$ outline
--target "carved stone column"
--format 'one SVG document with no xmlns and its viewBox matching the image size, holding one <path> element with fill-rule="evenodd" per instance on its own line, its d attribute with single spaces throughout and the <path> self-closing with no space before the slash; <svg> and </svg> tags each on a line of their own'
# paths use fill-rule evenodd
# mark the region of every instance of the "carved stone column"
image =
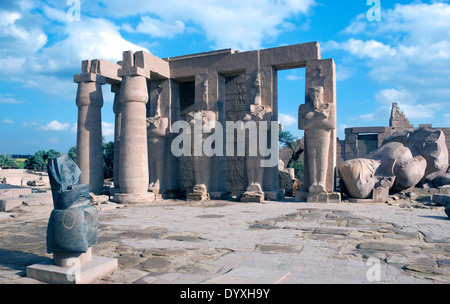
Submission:
<svg viewBox="0 0 450 304">
<path fill-rule="evenodd" d="M 105 84 L 105 78 L 96 74 L 97 66 L 97 62 L 95 61 L 83 61 L 82 66 L 82 74 L 75 75 L 74 82 L 78 83 L 76 102 L 78 109 L 77 146 L 77 164 L 81 171 L 80 183 L 89 185 L 89 192 L 99 193 L 102 191 L 104 180 L 102 145 L 101 109 L 103 105 L 103 98 L 101 85 Z"/>
<path fill-rule="evenodd" d="M 149 72 L 134 65 L 134 61 L 135 53 L 128 51 L 123 53 L 123 68 L 118 71 L 118 76 L 122 77 L 122 81 L 119 98 L 122 108 L 122 113 L 120 139 L 119 172 L 119 176 L 120 192 L 115 194 L 114 200 L 119 203 L 129 204 L 144 203 L 150 202 L 154 200 L 154 194 L 148 192 L 149 177 L 148 162 L 147 130 L 146 113 L 146 105 L 148 98 L 147 79 L 151 78 Z"/>
</svg>

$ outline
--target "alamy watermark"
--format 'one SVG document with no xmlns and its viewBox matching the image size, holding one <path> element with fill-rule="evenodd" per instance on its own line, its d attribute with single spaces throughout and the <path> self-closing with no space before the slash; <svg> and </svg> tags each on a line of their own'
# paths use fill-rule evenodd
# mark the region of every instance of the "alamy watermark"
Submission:
<svg viewBox="0 0 450 304">
<path fill-rule="evenodd" d="M 367 0 L 367 6 L 371 6 L 367 12 L 367 19 L 371 22 L 377 21 L 381 21 L 381 0 Z"/>
<path fill-rule="evenodd" d="M 373 257 L 372 257 L 367 260 L 366 264 L 369 268 L 367 271 L 366 276 L 368 281 L 371 282 L 380 282 L 381 280 L 381 263 L 380 259 Z"/>
<path fill-rule="evenodd" d="M 66 4 L 71 7 L 66 12 L 67 19 L 69 22 L 80 21 L 81 19 L 81 0 L 67 0 Z"/>
<path fill-rule="evenodd" d="M 219 121 L 213 121 L 209 123 L 213 124 L 203 123 L 201 115 L 194 115 L 193 128 L 189 122 L 185 121 L 176 121 L 172 126 L 171 133 L 181 133 L 172 140 L 171 148 L 172 154 L 177 157 L 184 156 L 204 156 L 208 157 L 219 156 L 240 156 L 261 157 L 260 163 L 261 167 L 274 167 L 278 165 L 278 155 L 279 123 L 276 121 L 261 121 L 257 122 L 252 120 L 244 122 L 242 121 L 227 121 L 225 129 Z M 270 133 L 270 147 L 268 147 L 268 133 Z M 226 133 L 225 150 L 224 147 L 224 136 Z M 235 152 L 235 142 L 236 144 L 236 155 Z M 248 130 L 248 136 L 245 135 Z"/>
</svg>

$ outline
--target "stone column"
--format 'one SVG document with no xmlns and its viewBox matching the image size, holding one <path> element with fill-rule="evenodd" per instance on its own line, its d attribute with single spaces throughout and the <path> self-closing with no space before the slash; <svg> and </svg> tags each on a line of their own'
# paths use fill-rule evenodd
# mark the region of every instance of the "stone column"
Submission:
<svg viewBox="0 0 450 304">
<path fill-rule="evenodd" d="M 122 77 L 122 81 L 119 98 L 122 109 L 122 113 L 120 137 L 119 176 L 120 192 L 114 196 L 114 200 L 119 203 L 128 204 L 144 203 L 153 201 L 155 197 L 153 193 L 148 192 L 149 177 L 148 162 L 147 130 L 146 113 L 146 104 L 149 100 L 147 85 L 147 81 L 150 77 L 150 72 L 135 66 L 134 61 L 135 53 L 128 51 L 123 53 L 123 68 L 118 71 L 118 76 Z"/>
<path fill-rule="evenodd" d="M 119 99 L 120 89 L 120 84 L 112 84 L 111 87 L 111 92 L 115 93 L 113 109 L 115 116 L 114 144 L 113 173 L 114 193 L 119 191 L 120 187 L 119 176 L 120 152 L 120 137 L 121 129 L 122 111 L 122 107 Z"/>
<path fill-rule="evenodd" d="M 101 85 L 105 83 L 105 78 L 95 74 L 96 68 L 95 61 L 83 61 L 82 68 L 82 74 L 75 75 L 74 82 L 78 83 L 76 102 L 78 110 L 77 147 L 77 164 L 81 170 L 80 183 L 89 184 L 89 192 L 99 193 L 102 191 L 104 180 L 102 142 L 101 109 L 103 105 L 103 98 Z"/>
</svg>

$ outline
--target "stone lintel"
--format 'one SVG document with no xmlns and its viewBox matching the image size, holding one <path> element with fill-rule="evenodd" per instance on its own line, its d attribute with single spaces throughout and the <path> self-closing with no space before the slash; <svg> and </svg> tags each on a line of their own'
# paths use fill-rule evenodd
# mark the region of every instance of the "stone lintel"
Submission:
<svg viewBox="0 0 450 304">
<path fill-rule="evenodd" d="M 170 68 L 168 62 L 158 57 L 143 51 L 134 53 L 134 64 L 135 66 L 149 71 L 153 74 L 155 74 L 157 78 L 168 79 L 170 78 Z"/>
<path fill-rule="evenodd" d="M 260 50 L 260 54 L 261 66 L 274 66 L 278 70 L 297 68 L 305 67 L 307 61 L 314 60 L 321 60 L 320 51 L 320 47 L 319 43 L 315 42 L 310 42 L 312 43 L 307 43 L 292 45 L 278 47 Z"/>
<path fill-rule="evenodd" d="M 368 133 L 385 133 L 386 131 L 386 127 L 353 127 L 355 128 L 350 128 L 346 129 L 346 133 L 348 129 L 349 130 L 348 132 L 353 134 Z"/>
<path fill-rule="evenodd" d="M 118 75 L 119 77 L 132 76 L 142 76 L 148 79 L 150 79 L 150 71 L 136 66 L 125 66 L 118 70 Z"/>
<path fill-rule="evenodd" d="M 101 76 L 105 77 L 107 83 L 110 84 L 114 84 L 119 83 L 123 80 L 118 76 L 118 71 L 121 67 L 121 66 L 115 63 L 105 60 L 98 60 L 98 70 L 97 74 L 101 75 Z"/>
<path fill-rule="evenodd" d="M 74 81 L 75 83 L 86 82 L 97 82 L 101 84 L 105 84 L 106 82 L 106 81 L 105 77 L 102 76 L 97 74 L 91 73 L 85 73 L 83 74 L 78 74 L 74 75 Z"/>
</svg>

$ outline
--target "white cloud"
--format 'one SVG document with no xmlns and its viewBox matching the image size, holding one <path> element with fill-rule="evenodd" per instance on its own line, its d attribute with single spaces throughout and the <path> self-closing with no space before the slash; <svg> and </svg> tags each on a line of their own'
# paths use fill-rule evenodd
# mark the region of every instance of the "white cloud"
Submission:
<svg viewBox="0 0 450 304">
<path fill-rule="evenodd" d="M 63 131 L 69 129 L 70 125 L 69 123 L 62 123 L 55 120 L 52 121 L 48 123 L 44 126 L 39 127 L 39 129 L 46 131 Z"/>
<path fill-rule="evenodd" d="M 327 49 L 342 49 L 350 53 L 355 56 L 362 58 L 378 59 L 382 57 L 392 57 L 396 55 L 397 51 L 390 46 L 375 40 L 362 41 L 362 40 L 352 38 L 344 42 L 340 43 L 332 41 L 327 43 L 326 46 Z"/>
<path fill-rule="evenodd" d="M 290 74 L 292 75 L 287 75 L 286 78 L 288 81 L 295 81 L 300 80 L 305 78 L 299 75 Z"/>
<path fill-rule="evenodd" d="M 73 80 L 73 74 L 81 72 L 81 60 L 92 59 L 104 59 L 114 61 L 121 61 L 123 51 L 129 50 L 136 51 L 141 50 L 148 51 L 147 49 L 134 44 L 123 38 L 120 32 L 120 27 L 107 20 L 99 18 L 90 18 L 83 15 L 82 22 L 68 22 L 65 10 L 54 8 L 42 3 L 31 1 L 23 1 L 23 5 L 14 7 L 9 11 L 0 11 L 0 38 L 2 42 L 0 46 L 0 67 L 0 79 L 22 83 L 25 87 L 38 89 L 49 94 L 73 99 L 76 89 Z M 47 45 L 47 32 L 53 32 L 52 44 Z M 0 94 L 0 102 L 13 102 L 11 98 L 3 98 Z M 37 12 L 42 11 L 42 15 Z"/>
<path fill-rule="evenodd" d="M 59 143 L 59 139 L 55 137 L 52 137 L 48 139 L 49 143 L 50 143 L 54 144 Z"/>
<path fill-rule="evenodd" d="M 100 6 L 98 1 L 93 1 L 88 4 L 91 10 L 95 10 L 118 17 L 125 17 L 151 14 L 152 17 L 144 17 L 134 30 L 141 32 L 145 32 L 154 37 L 163 37 L 165 33 L 169 38 L 176 34 L 180 34 L 193 27 L 200 33 L 202 33 L 214 44 L 213 48 L 233 48 L 241 50 L 246 50 L 260 48 L 263 42 L 274 38 L 282 31 L 293 29 L 293 25 L 286 20 L 290 17 L 305 14 L 315 4 L 315 0 L 286 0 L 282 1 L 262 0 L 230 0 L 226 1 L 212 0 L 200 0 L 196 1 L 174 0 L 159 1 L 153 0 L 131 0 L 127 1 L 111 0 Z M 125 24 L 124 28 L 129 31 L 133 31 L 130 24 Z"/>
<path fill-rule="evenodd" d="M 364 65 L 369 69 L 368 76 L 380 84 L 387 86 L 386 90 L 379 91 L 375 98 L 380 101 L 381 96 L 390 102 L 398 102 L 409 119 L 432 118 L 440 111 L 450 107 L 448 80 L 450 76 L 450 15 L 450 4 L 434 0 L 430 5 L 416 1 L 410 4 L 404 5 L 396 4 L 393 9 L 383 9 L 382 22 L 368 22 L 364 14 L 358 15 L 341 34 L 345 35 L 349 33 L 352 37 L 342 42 L 330 41 L 324 44 L 323 51 L 342 50 L 351 55 L 353 64 L 355 57 L 359 66 Z M 390 105 L 385 103 L 382 107 L 386 108 Z"/>
<path fill-rule="evenodd" d="M 364 121 L 371 121 L 375 119 L 375 113 L 367 113 L 369 114 L 364 114 L 359 116 L 358 118 Z"/>
<path fill-rule="evenodd" d="M 147 34 L 153 37 L 172 38 L 176 35 L 184 32 L 185 28 L 185 24 L 180 20 L 176 20 L 170 23 L 168 22 L 164 22 L 158 19 L 147 16 L 142 16 L 141 21 L 138 25 L 136 29 L 131 28 L 130 24 L 125 24 L 123 27 L 125 31 L 131 32 L 135 32 Z"/>
<path fill-rule="evenodd" d="M 102 122 L 102 135 L 108 138 L 111 138 L 111 136 L 114 136 L 114 124 L 112 123 Z"/>
<path fill-rule="evenodd" d="M 390 109 L 393 103 L 397 103 L 400 109 L 405 115 L 409 119 L 418 119 L 433 118 L 435 114 L 436 109 L 438 109 L 443 105 L 439 104 L 430 104 L 426 105 L 417 103 L 414 97 L 410 92 L 406 90 L 388 89 L 384 89 L 377 92 L 375 97 L 378 102 L 384 105 L 384 110 Z"/>
<path fill-rule="evenodd" d="M 294 117 L 290 115 L 279 113 L 279 119 L 281 124 L 285 127 L 298 124 L 297 123 L 297 119 Z"/>
<path fill-rule="evenodd" d="M 14 104 L 23 103 L 23 102 L 12 97 L 12 95 L 8 94 L 0 94 L 0 103 L 7 103 Z"/>
<path fill-rule="evenodd" d="M 14 124 L 14 121 L 10 119 L 7 118 L 3 120 L 2 123 L 7 124 Z"/>
</svg>

